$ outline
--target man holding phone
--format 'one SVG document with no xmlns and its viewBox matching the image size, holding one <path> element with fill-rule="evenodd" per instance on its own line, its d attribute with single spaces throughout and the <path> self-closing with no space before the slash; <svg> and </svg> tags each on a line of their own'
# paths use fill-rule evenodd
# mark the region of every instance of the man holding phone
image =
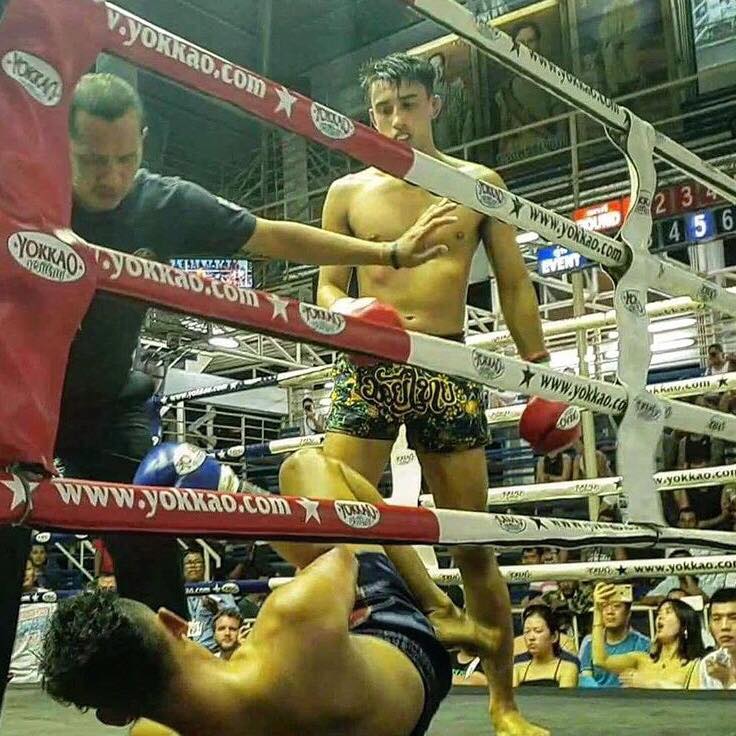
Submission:
<svg viewBox="0 0 736 736">
<path fill-rule="evenodd" d="M 607 655 L 622 654 L 638 651 L 649 652 L 651 644 L 650 639 L 630 626 L 631 609 L 633 594 L 632 585 L 618 585 L 614 595 L 604 603 L 602 612 L 605 631 L 605 645 Z M 592 637 L 588 634 L 582 641 L 579 654 L 581 669 L 578 686 L 587 688 L 622 687 L 617 674 L 593 666 L 592 660 Z"/>
</svg>

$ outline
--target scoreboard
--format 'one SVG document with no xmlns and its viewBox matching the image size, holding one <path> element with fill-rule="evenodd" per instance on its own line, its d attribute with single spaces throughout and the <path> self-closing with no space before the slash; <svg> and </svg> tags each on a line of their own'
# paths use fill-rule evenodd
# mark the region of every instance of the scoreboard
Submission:
<svg viewBox="0 0 736 736">
<path fill-rule="evenodd" d="M 697 211 L 661 221 L 655 224 L 655 243 L 662 247 L 669 247 L 710 240 L 730 235 L 736 234 L 736 205 L 729 205 L 712 209 Z"/>
<path fill-rule="evenodd" d="M 687 181 L 677 185 L 659 190 L 655 193 L 652 203 L 652 215 L 654 220 L 653 241 L 654 248 L 667 248 L 711 240 L 736 233 L 736 205 L 728 205 L 713 191 L 695 181 Z M 582 208 L 573 212 L 573 219 L 584 228 L 604 232 L 614 232 L 618 230 L 628 209 L 628 198 L 623 198 L 590 207 Z M 622 213 L 620 218 L 614 217 L 613 213 Z"/>
</svg>

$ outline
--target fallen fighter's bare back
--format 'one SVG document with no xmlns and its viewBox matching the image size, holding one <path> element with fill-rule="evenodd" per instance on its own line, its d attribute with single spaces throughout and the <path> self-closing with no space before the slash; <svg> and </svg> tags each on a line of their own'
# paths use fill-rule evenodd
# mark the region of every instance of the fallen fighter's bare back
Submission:
<svg viewBox="0 0 736 736">
<path fill-rule="evenodd" d="M 363 266 L 356 268 L 361 297 L 373 297 L 398 309 L 407 328 L 436 335 L 460 334 L 464 329 L 466 292 L 472 259 L 479 242 L 483 240 L 490 247 L 492 220 L 463 206 L 452 212 L 458 218 L 457 222 L 437 230 L 432 242 L 448 246 L 448 253 L 411 271 L 379 266 Z M 336 181 L 332 186 L 323 210 L 323 228 L 375 241 L 394 240 L 416 221 L 427 208 L 439 200 L 432 194 L 371 167 Z M 486 167 L 442 155 L 443 161 L 464 172 L 502 186 L 501 180 Z M 329 282 L 346 291 L 352 268 L 339 266 L 321 268 L 320 288 Z M 327 307 L 326 300 L 321 292 L 320 303 Z"/>
<path fill-rule="evenodd" d="M 347 633 L 351 604 L 341 593 L 355 558 L 339 549 L 321 556 L 290 583 L 272 593 L 262 607 L 252 631 L 228 662 L 204 650 L 184 685 L 174 719 L 165 719 L 176 730 L 172 732 L 148 721 L 138 721 L 131 736 L 161 736 L 172 733 L 190 736 L 295 736 L 410 736 L 424 708 L 424 685 L 417 669 L 401 651 L 377 637 Z M 327 588 L 334 582 L 332 599 Z"/>
</svg>

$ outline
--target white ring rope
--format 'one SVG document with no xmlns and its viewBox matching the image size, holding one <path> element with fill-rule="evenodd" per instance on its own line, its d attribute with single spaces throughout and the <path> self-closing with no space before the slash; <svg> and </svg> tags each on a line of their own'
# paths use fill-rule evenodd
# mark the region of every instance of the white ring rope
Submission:
<svg viewBox="0 0 736 736">
<path fill-rule="evenodd" d="M 583 581 L 597 580 L 616 581 L 638 578 L 663 578 L 672 575 L 694 575 L 727 573 L 736 573 L 736 555 L 715 555 L 686 558 L 591 562 L 519 566 L 500 566 L 501 575 L 508 584 L 570 580 Z M 429 567 L 428 572 L 436 584 L 446 587 L 462 585 L 462 580 L 458 569 Z M 268 582 L 269 587 L 273 590 L 291 582 L 294 578 L 271 578 Z"/>
<path fill-rule="evenodd" d="M 715 555 L 685 558 L 591 562 L 519 566 L 500 566 L 500 572 L 508 584 L 520 583 L 570 580 L 585 581 L 604 579 L 608 581 L 641 578 L 728 573 L 736 573 L 736 555 Z M 436 583 L 444 586 L 461 585 L 462 581 L 459 570 L 452 568 L 445 569 L 429 568 L 429 572 Z"/>
<path fill-rule="evenodd" d="M 598 312 L 568 319 L 542 322 L 543 334 L 548 337 L 588 330 L 598 329 L 617 326 L 618 322 L 615 310 L 611 309 L 605 312 Z M 690 312 L 702 310 L 707 306 L 701 302 L 697 302 L 688 297 L 679 297 L 671 299 L 649 302 L 645 307 L 648 317 L 665 317 Z M 491 350 L 497 348 L 514 343 L 509 330 L 499 330 L 493 332 L 469 335 L 465 339 L 466 344 L 473 346 L 481 346 Z M 726 290 L 735 294 L 736 288 L 731 287 Z"/>
<path fill-rule="evenodd" d="M 487 503 L 492 506 L 521 504 L 564 499 L 572 499 L 614 495 L 622 492 L 622 479 L 619 475 L 604 478 L 497 487 L 489 489 Z M 656 490 L 660 492 L 667 492 L 684 488 L 713 486 L 736 481 L 736 465 L 725 465 L 706 468 L 660 472 L 654 475 Z M 433 497 L 429 494 L 420 495 L 420 504 L 426 507 L 434 507 Z"/>
<path fill-rule="evenodd" d="M 439 537 L 440 543 L 445 545 L 464 544 L 486 544 L 501 548 L 518 549 L 531 546 L 547 546 L 571 549 L 595 546 L 614 547 L 618 546 L 637 547 L 693 547 L 733 552 L 736 548 L 736 533 L 719 531 L 683 529 L 639 524 L 626 524 L 490 513 L 476 513 L 443 509 L 433 509 L 438 519 L 440 532 Z"/>
</svg>

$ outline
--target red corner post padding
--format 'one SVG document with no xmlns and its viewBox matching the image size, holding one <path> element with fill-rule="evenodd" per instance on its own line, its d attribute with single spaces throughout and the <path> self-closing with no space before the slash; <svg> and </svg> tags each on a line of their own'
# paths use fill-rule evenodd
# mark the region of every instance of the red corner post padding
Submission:
<svg viewBox="0 0 736 736">
<path fill-rule="evenodd" d="M 77 250 L 70 232 L 57 238 L 55 232 L 69 227 L 72 195 L 68 145 L 68 111 L 73 89 L 79 77 L 94 64 L 105 26 L 104 6 L 93 0 L 10 0 L 0 21 L 0 109 L 3 113 L 0 143 L 0 351 L 0 466 L 17 461 L 42 464 L 51 471 L 61 392 L 70 344 L 95 291 L 96 261 L 86 248 Z"/>
</svg>

